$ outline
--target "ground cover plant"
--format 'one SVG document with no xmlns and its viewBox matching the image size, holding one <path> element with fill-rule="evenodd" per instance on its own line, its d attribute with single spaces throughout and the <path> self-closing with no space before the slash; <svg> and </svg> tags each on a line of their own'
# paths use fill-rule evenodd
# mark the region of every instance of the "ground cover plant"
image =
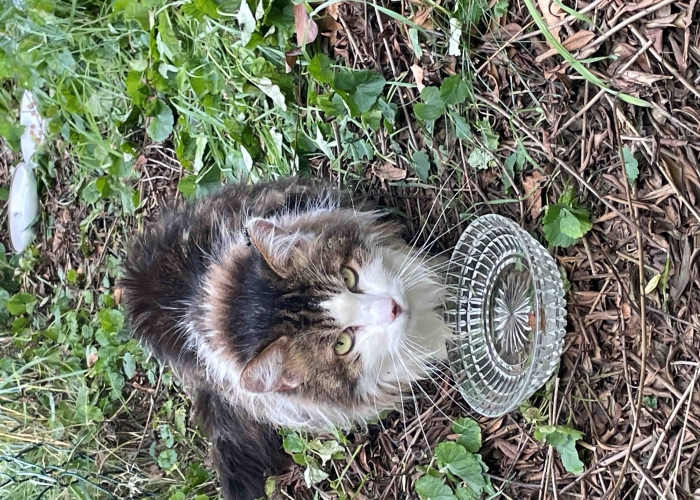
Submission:
<svg viewBox="0 0 700 500">
<path fill-rule="evenodd" d="M 435 252 L 448 251 L 474 215 L 493 212 L 513 218 L 551 248 L 567 285 L 568 329 L 565 352 L 557 375 L 518 411 L 497 420 L 470 414 L 445 371 L 415 388 L 402 413 L 390 414 L 367 429 L 320 437 L 285 432 L 283 445 L 298 466 L 268 483 L 271 494 L 289 498 L 445 499 L 484 498 L 693 498 L 700 495 L 699 303 L 700 206 L 700 13 L 696 1 L 537 0 L 457 1 L 296 2 L 285 0 L 139 0 L 79 1 L 0 0 L 0 196 L 7 199 L 11 168 L 18 160 L 18 104 L 24 88 L 35 92 L 48 123 L 49 140 L 36 159 L 42 205 L 34 244 L 21 255 L 11 255 L 3 208 L 0 263 L 0 497 L 13 499 L 106 498 L 215 499 L 218 485 L 180 383 L 128 337 L 116 284 L 127 238 L 170 199 L 199 197 L 226 182 L 250 182 L 292 174 L 325 178 L 374 200 L 405 222 L 410 238 Z"/>
</svg>

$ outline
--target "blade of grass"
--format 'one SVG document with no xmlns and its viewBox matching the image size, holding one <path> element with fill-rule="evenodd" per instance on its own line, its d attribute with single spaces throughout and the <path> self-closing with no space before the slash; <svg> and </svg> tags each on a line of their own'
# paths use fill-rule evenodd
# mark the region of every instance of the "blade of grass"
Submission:
<svg viewBox="0 0 700 500">
<path fill-rule="evenodd" d="M 650 107 L 651 105 L 646 101 L 642 99 L 619 92 L 613 90 L 606 86 L 604 82 L 587 68 L 570 53 L 551 33 L 545 21 L 538 11 L 532 0 L 523 0 L 537 26 L 550 44 L 571 66 L 575 70 L 584 78 L 591 83 L 598 86 L 611 94 L 616 96 L 627 103 L 642 107 Z"/>
<path fill-rule="evenodd" d="M 595 29 L 599 31 L 597 27 L 596 27 L 591 19 L 575 10 L 565 5 L 559 0 L 554 0 L 552 1 L 564 11 L 575 18 L 583 22 L 588 24 Z"/>
</svg>

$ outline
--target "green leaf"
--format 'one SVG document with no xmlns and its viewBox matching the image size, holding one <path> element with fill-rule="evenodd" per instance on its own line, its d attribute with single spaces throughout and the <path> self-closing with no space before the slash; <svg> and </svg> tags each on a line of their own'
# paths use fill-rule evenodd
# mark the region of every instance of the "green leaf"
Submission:
<svg viewBox="0 0 700 500">
<path fill-rule="evenodd" d="M 649 408 L 653 409 L 657 409 L 658 407 L 658 400 L 656 396 L 644 396 L 642 400 L 643 405 Z"/>
<path fill-rule="evenodd" d="M 122 329 L 124 322 L 124 317 L 122 313 L 118 310 L 114 309 L 101 309 L 99 315 L 100 323 L 102 328 L 105 332 L 112 333 L 118 333 Z"/>
<path fill-rule="evenodd" d="M 465 447 L 460 444 L 452 442 L 443 442 L 438 445 L 435 450 L 435 458 L 442 472 L 448 471 L 461 479 L 478 495 L 482 494 L 485 484 L 485 480 L 482 471 L 481 466 L 474 455 L 466 450 Z"/>
<path fill-rule="evenodd" d="M 421 181 L 425 183 L 427 182 L 430 169 L 430 163 L 428 155 L 422 151 L 416 151 L 412 157 L 413 167 L 417 175 Z"/>
<path fill-rule="evenodd" d="M 572 245 L 592 228 L 588 213 L 585 208 L 579 206 L 572 190 L 568 188 L 560 197 L 557 204 L 548 206 L 543 222 L 543 227 L 546 239 L 551 246 L 567 247 Z"/>
<path fill-rule="evenodd" d="M 148 31 L 150 22 L 149 19 L 149 11 L 142 3 L 136 0 L 115 0 L 113 13 L 118 14 L 122 13 L 125 20 L 133 20 L 137 22 L 143 30 Z"/>
<path fill-rule="evenodd" d="M 457 138 L 464 141 L 472 139 L 472 134 L 471 129 L 465 118 L 460 115 L 454 110 L 450 115 L 454 121 L 455 125 L 455 130 Z"/>
<path fill-rule="evenodd" d="M 468 488 L 459 488 L 455 490 L 455 493 L 457 500 L 477 500 L 481 497 L 476 496 L 472 490 Z"/>
<path fill-rule="evenodd" d="M 586 226 L 582 226 L 581 221 L 569 210 L 564 209 L 561 213 L 562 215 L 560 222 L 560 229 L 563 234 L 573 239 L 577 239 L 583 236 L 591 227 Z"/>
<path fill-rule="evenodd" d="M 378 73 L 369 70 L 355 71 L 350 71 L 346 70 L 335 74 L 333 87 L 337 90 L 347 92 L 352 98 L 360 113 L 367 111 L 376 101 L 381 94 L 386 82 L 384 78 Z"/>
<path fill-rule="evenodd" d="M 108 115 L 112 108 L 113 100 L 111 93 L 105 90 L 99 90 L 91 95 L 86 104 L 92 115 L 96 117 L 103 117 Z"/>
<path fill-rule="evenodd" d="M 397 111 L 397 106 L 393 103 L 388 103 L 383 99 L 379 98 L 378 101 L 379 110 L 380 109 L 385 120 L 390 123 L 393 123 L 395 119 Z"/>
<path fill-rule="evenodd" d="M 172 448 L 174 444 L 174 437 L 170 428 L 168 424 L 164 424 L 159 426 L 159 431 L 160 437 L 163 442 L 167 448 Z"/>
<path fill-rule="evenodd" d="M 415 486 L 415 490 L 418 495 L 420 500 L 457 500 L 450 487 L 444 484 L 443 480 L 430 475 L 425 475 L 416 481 Z"/>
<path fill-rule="evenodd" d="M 381 122 L 382 116 L 381 110 L 376 107 L 374 107 L 362 113 L 361 118 L 362 123 L 368 127 L 371 131 L 376 132 L 379 128 Z"/>
<path fill-rule="evenodd" d="M 559 452 L 564 468 L 569 472 L 576 474 L 581 474 L 584 469 L 584 464 L 580 459 L 576 447 L 576 442 L 584 436 L 580 431 L 562 426 L 540 426 L 535 429 L 534 436 L 537 440 L 553 447 Z"/>
<path fill-rule="evenodd" d="M 151 139 L 156 143 L 165 141 L 170 135 L 173 129 L 174 121 L 172 111 L 165 101 L 158 99 L 155 108 L 155 112 L 147 128 L 147 131 Z"/>
<path fill-rule="evenodd" d="M 482 137 L 484 144 L 489 150 L 494 151 L 498 149 L 499 141 L 499 136 L 492 129 L 490 123 L 486 120 L 481 120 L 476 122 Z"/>
<path fill-rule="evenodd" d="M 307 467 L 304 472 L 304 477 L 306 482 L 309 487 L 312 485 L 317 484 L 329 477 L 328 474 L 317 466 L 316 460 L 312 460 Z"/>
<path fill-rule="evenodd" d="M 481 148 L 475 148 L 472 152 L 468 158 L 467 162 L 470 166 L 479 170 L 483 170 L 488 169 L 493 161 L 491 157 L 486 151 Z"/>
<path fill-rule="evenodd" d="M 454 432 L 460 435 L 457 441 L 457 443 L 462 445 L 468 452 L 475 453 L 481 448 L 482 439 L 481 430 L 477 422 L 472 419 L 460 417 L 453 423 L 452 428 Z"/>
<path fill-rule="evenodd" d="M 185 437 L 187 433 L 186 420 L 186 412 L 184 408 L 179 408 L 175 410 L 174 417 L 174 424 L 177 431 L 182 437 Z"/>
<path fill-rule="evenodd" d="M 103 415 L 101 410 L 91 404 L 89 400 L 87 387 L 84 385 L 79 388 L 76 398 L 76 422 L 83 424 L 88 424 L 92 422 L 99 422 L 103 420 Z"/>
<path fill-rule="evenodd" d="M 421 47 L 418 36 L 418 30 L 414 28 L 409 28 L 408 31 L 409 35 L 409 39 L 411 43 L 411 46 L 415 54 L 418 59 L 422 58 L 423 52 Z"/>
<path fill-rule="evenodd" d="M 14 295 L 5 303 L 5 306 L 12 316 L 17 316 L 27 313 L 31 314 L 37 301 L 36 297 L 31 294 L 22 292 Z"/>
<path fill-rule="evenodd" d="M 183 194 L 186 199 L 191 199 L 194 195 L 196 190 L 197 184 L 197 176 L 195 175 L 182 176 L 178 182 L 178 190 Z"/>
<path fill-rule="evenodd" d="M 631 186 L 639 175 L 638 162 L 634 156 L 630 149 L 625 146 L 622 149 L 622 150 L 625 169 L 628 180 Z"/>
<path fill-rule="evenodd" d="M 77 271 L 74 269 L 69 269 L 66 273 L 66 278 L 69 283 L 74 284 L 76 283 L 77 279 Z"/>
<path fill-rule="evenodd" d="M 444 80 L 440 88 L 440 97 L 445 105 L 455 105 L 463 103 L 465 101 L 468 94 L 468 87 L 460 75 L 453 75 Z"/>
<path fill-rule="evenodd" d="M 178 38 L 174 30 L 167 11 L 163 10 L 158 17 L 158 32 L 156 36 L 156 44 L 158 52 L 166 59 L 174 64 L 178 63 L 182 56 L 182 43 Z"/>
<path fill-rule="evenodd" d="M 309 63 L 308 68 L 309 74 L 319 83 L 333 84 L 334 78 L 334 74 L 331 67 L 331 61 L 329 57 L 323 53 L 319 53 L 314 56 Z"/>
<path fill-rule="evenodd" d="M 441 117 L 446 111 L 445 105 L 440 96 L 440 90 L 436 87 L 425 87 L 421 93 L 421 98 L 423 102 L 414 105 L 414 112 L 417 118 L 423 121 L 435 120 Z"/>
<path fill-rule="evenodd" d="M 161 452 L 158 456 L 157 462 L 160 468 L 164 470 L 169 470 L 174 467 L 177 461 L 177 452 L 172 449 L 166 449 Z"/>
<path fill-rule="evenodd" d="M 283 443 L 284 450 L 288 453 L 302 453 L 305 449 L 305 444 L 303 440 L 295 433 L 290 433 L 285 436 Z"/>
<path fill-rule="evenodd" d="M 136 368 L 135 362 L 131 353 L 126 352 L 123 357 L 123 370 L 127 378 L 130 379 L 134 376 Z"/>
<path fill-rule="evenodd" d="M 315 439 L 310 442 L 308 448 L 320 457 L 323 465 L 332 458 L 340 456 L 344 456 L 345 450 L 336 440 L 326 440 L 322 441 L 319 439 Z"/>
<path fill-rule="evenodd" d="M 494 15 L 498 17 L 502 17 L 504 15 L 508 12 L 508 7 L 509 5 L 507 0 L 500 0 L 493 6 Z"/>
<path fill-rule="evenodd" d="M 20 149 L 20 141 L 24 130 L 24 126 L 12 122 L 8 120 L 0 119 L 0 137 L 2 137 L 6 140 L 10 147 L 14 152 L 18 152 Z"/>
</svg>

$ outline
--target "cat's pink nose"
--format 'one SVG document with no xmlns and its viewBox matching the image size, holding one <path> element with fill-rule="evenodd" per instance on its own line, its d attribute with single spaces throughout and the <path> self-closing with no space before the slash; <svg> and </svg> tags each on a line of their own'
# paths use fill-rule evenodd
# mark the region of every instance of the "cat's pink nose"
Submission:
<svg viewBox="0 0 700 500">
<path fill-rule="evenodd" d="M 391 303 L 391 320 L 392 322 L 402 314 L 402 309 L 392 298 Z"/>
</svg>

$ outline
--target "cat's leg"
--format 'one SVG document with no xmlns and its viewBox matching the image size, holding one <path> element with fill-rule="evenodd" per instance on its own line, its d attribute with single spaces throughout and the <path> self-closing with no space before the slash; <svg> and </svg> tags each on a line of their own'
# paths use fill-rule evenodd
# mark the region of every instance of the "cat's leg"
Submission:
<svg viewBox="0 0 700 500">
<path fill-rule="evenodd" d="M 265 496 L 265 484 L 267 476 L 279 474 L 289 463 L 289 457 L 282 450 L 280 437 L 273 427 L 255 421 L 236 409 L 220 396 L 211 390 L 197 390 L 195 410 L 212 442 L 212 451 L 214 464 L 218 471 L 221 485 L 221 492 L 223 500 L 254 500 Z"/>
</svg>

